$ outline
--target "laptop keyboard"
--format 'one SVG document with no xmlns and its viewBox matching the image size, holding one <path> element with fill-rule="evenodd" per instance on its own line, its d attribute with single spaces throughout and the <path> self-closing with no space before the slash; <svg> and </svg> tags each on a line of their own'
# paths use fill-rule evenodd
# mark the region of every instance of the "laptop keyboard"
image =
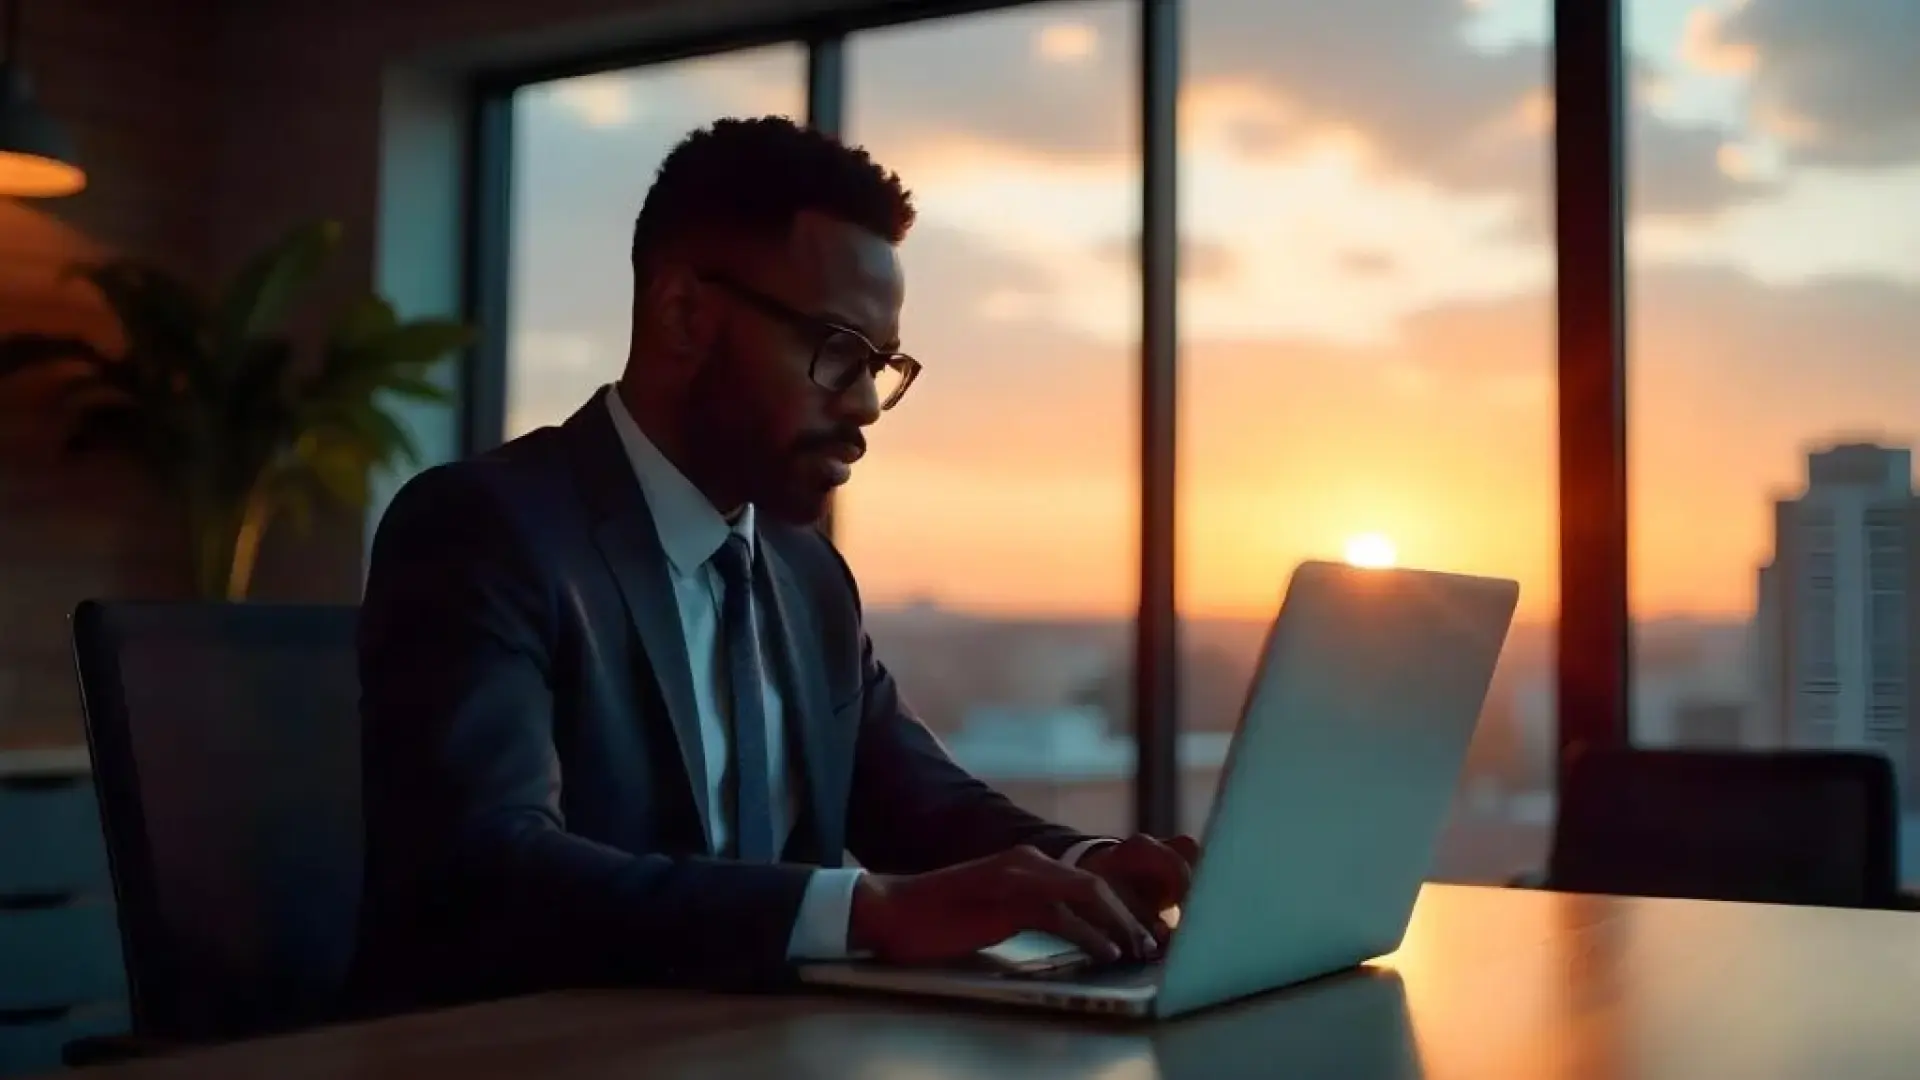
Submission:
<svg viewBox="0 0 1920 1080">
<path fill-rule="evenodd" d="M 1120 986 L 1147 984 L 1157 979 L 1161 961 L 1121 961 L 1105 964 L 1095 964 L 1083 959 L 1073 959 L 1060 963 L 1004 972 L 1006 977 L 1024 980 L 1057 981 Z"/>
<path fill-rule="evenodd" d="M 1024 932 L 986 949 L 965 966 L 973 970 L 987 972 L 999 978 L 1027 981 L 1061 981 L 1108 986 L 1150 985 L 1158 978 L 1160 959 L 1139 961 L 1122 959 L 1111 962 L 1095 962 L 1085 952 L 1058 938 L 1035 932 Z"/>
</svg>

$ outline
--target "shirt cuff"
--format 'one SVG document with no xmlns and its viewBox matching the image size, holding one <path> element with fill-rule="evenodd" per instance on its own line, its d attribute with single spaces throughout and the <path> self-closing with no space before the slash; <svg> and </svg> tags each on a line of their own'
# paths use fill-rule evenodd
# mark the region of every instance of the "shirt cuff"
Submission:
<svg viewBox="0 0 1920 1080">
<path fill-rule="evenodd" d="M 847 943 L 853 897 L 863 869 L 817 869 L 809 878 L 794 922 L 787 953 L 789 959 L 796 961 L 826 961 L 852 958 Z"/>
<path fill-rule="evenodd" d="M 1059 861 L 1070 867 L 1076 866 L 1087 853 L 1097 848 L 1119 843 L 1119 841 L 1109 838 L 1091 838 L 1077 843 L 1065 851 L 1060 857 Z"/>
</svg>

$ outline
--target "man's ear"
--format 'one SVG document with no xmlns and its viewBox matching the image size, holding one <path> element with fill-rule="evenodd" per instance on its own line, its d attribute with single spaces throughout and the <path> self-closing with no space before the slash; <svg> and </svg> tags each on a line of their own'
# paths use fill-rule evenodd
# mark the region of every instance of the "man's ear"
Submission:
<svg viewBox="0 0 1920 1080">
<path fill-rule="evenodd" d="M 660 348 L 677 364 L 696 365 L 710 352 L 710 343 L 717 330 L 718 310 L 710 291 L 685 264 L 665 263 L 656 266 L 650 273 L 642 302 L 642 316 L 652 327 Z"/>
</svg>

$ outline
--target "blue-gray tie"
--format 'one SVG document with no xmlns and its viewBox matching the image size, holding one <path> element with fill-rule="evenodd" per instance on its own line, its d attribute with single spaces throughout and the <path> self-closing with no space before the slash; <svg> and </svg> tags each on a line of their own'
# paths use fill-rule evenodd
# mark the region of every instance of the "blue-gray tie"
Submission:
<svg viewBox="0 0 1920 1080">
<path fill-rule="evenodd" d="M 721 631 L 726 651 L 732 725 L 733 819 L 734 853 L 741 861 L 767 863 L 777 861 L 769 755 L 769 727 L 763 694 L 764 672 L 753 616 L 752 550 L 745 537 L 732 532 L 713 560 L 724 588 Z"/>
</svg>

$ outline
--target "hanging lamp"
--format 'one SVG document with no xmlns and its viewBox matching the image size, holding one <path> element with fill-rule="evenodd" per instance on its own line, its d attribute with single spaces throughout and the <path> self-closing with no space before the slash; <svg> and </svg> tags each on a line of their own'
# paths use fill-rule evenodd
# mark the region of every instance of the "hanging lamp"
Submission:
<svg viewBox="0 0 1920 1080">
<path fill-rule="evenodd" d="M 72 143 L 60 125 L 39 107 L 21 60 L 21 20 L 25 0 L 0 0 L 5 6 L 4 39 L 0 39 L 0 196 L 44 198 L 71 195 L 84 189 L 88 178 L 78 164 Z"/>
</svg>

